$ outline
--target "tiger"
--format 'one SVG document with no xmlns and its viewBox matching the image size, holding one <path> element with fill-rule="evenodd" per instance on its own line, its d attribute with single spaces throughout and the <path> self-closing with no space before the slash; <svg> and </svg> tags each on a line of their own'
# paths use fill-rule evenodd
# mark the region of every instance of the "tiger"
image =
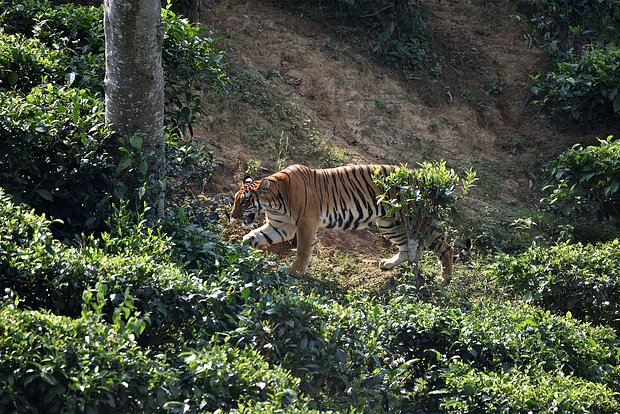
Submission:
<svg viewBox="0 0 620 414">
<path fill-rule="evenodd" d="M 288 269 L 290 273 L 304 273 L 310 264 L 312 252 L 316 244 L 318 228 L 361 230 L 375 224 L 381 233 L 399 249 L 393 257 L 380 262 L 380 269 L 388 270 L 408 260 L 407 230 L 404 225 L 394 218 L 388 216 L 386 207 L 377 201 L 377 196 L 384 192 L 373 179 L 373 174 L 386 177 L 397 167 L 388 165 L 354 165 L 324 169 L 315 169 L 302 165 L 292 165 L 283 170 L 256 181 L 248 177 L 234 196 L 230 215 L 232 219 L 246 225 L 253 223 L 258 213 L 265 212 L 265 223 L 243 236 L 243 241 L 255 247 L 287 241 L 297 237 L 297 255 L 293 263 Z M 434 221 L 428 223 L 424 231 L 426 248 L 434 252 L 442 264 L 442 274 L 438 279 L 441 283 L 448 284 L 452 274 L 454 248 Z"/>
</svg>

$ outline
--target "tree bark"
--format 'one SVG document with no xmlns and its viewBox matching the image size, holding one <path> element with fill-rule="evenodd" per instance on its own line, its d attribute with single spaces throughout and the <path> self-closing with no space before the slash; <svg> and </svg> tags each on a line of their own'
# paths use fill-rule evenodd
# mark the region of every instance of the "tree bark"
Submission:
<svg viewBox="0 0 620 414">
<path fill-rule="evenodd" d="M 142 149 L 147 153 L 149 172 L 159 179 L 163 176 L 165 143 L 164 138 L 164 82 L 162 62 L 163 34 L 160 0 L 104 0 L 105 60 L 105 121 L 121 137 L 129 138 L 136 135 L 142 138 Z M 157 204 L 158 213 L 163 216 L 163 188 Z"/>
</svg>

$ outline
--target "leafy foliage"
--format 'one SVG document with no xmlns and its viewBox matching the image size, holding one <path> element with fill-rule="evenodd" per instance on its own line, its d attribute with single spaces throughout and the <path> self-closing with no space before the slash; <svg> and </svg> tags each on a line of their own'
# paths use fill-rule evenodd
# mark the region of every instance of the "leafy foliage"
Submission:
<svg viewBox="0 0 620 414">
<path fill-rule="evenodd" d="M 46 308 L 78 319 L 56 316 L 58 329 L 53 323 L 39 340 L 52 345 L 39 348 L 44 369 L 56 378 L 72 378 L 73 373 L 90 366 L 83 384 L 97 384 L 93 364 L 81 364 L 79 369 L 52 355 L 72 355 L 63 349 L 85 347 L 82 328 L 72 328 L 73 336 L 65 334 L 64 325 L 106 330 L 105 340 L 131 338 L 122 344 L 137 353 L 135 368 L 104 371 L 109 376 L 153 371 L 146 388 L 136 390 L 130 407 L 159 407 L 172 411 L 233 410 L 237 405 L 247 412 L 310 411 L 314 408 L 344 410 L 350 407 L 407 411 L 414 409 L 434 411 L 469 392 L 485 394 L 490 386 L 486 378 L 476 387 L 458 385 L 454 363 L 459 360 L 476 371 L 504 381 L 493 388 L 499 397 L 512 386 L 503 374 L 513 368 L 527 386 L 522 393 L 542 392 L 544 381 L 553 382 L 553 375 L 568 375 L 577 388 L 569 392 L 556 385 L 553 394 L 544 394 L 528 407 L 541 410 L 555 398 L 572 407 L 593 400 L 596 392 L 606 396 L 600 403 L 604 411 L 612 403 L 620 370 L 615 349 L 616 337 L 612 330 L 584 325 L 574 319 L 556 316 L 533 307 L 481 303 L 461 308 L 420 303 L 409 287 L 403 286 L 383 301 L 368 295 L 348 296 L 345 305 L 298 288 L 297 282 L 243 246 L 226 245 L 207 230 L 179 222 L 165 224 L 169 235 L 149 226 L 143 216 L 119 207 L 108 222 L 109 231 L 83 240 L 80 247 L 66 246 L 52 237 L 47 219 L 9 201 L 4 194 L 0 214 L 0 281 L 11 297 L 0 304 L 21 318 L 22 313 L 14 311 L 15 294 L 20 307 Z M 97 402 L 71 395 L 65 402 L 80 401 L 102 411 L 131 394 L 135 383 L 110 379 L 111 400 L 104 391 Z M 102 367 L 117 367 L 119 353 L 113 345 L 93 343 Z M 8 371 L 0 370 L 0 380 L 29 367 L 25 357 L 6 342 L 0 352 L 21 356 Z M 54 395 L 57 384 L 41 381 L 37 393 Z M 31 391 L 24 386 L 15 386 L 12 399 Z M 515 397 L 507 407 L 521 408 L 523 400 Z M 299 388 L 312 397 L 312 403 L 296 392 Z M 28 335 L 24 324 L 12 322 Z M 126 391 L 117 398 L 117 387 Z M 25 310 L 25 314 L 49 315 Z"/>
<path fill-rule="evenodd" d="M 59 61 L 59 52 L 46 48 L 44 44 L 35 39 L 29 39 L 20 34 L 10 35 L 5 35 L 0 32 L 0 91 L 16 89 L 27 91 L 38 85 L 49 76 L 54 77 L 62 68 Z"/>
<path fill-rule="evenodd" d="M 73 319 L 48 313 L 21 309 L 11 306 L 2 306 L 0 310 L 0 351 L 3 356 L 0 362 L 0 410 L 14 412 L 83 412 L 130 411 L 153 412 L 159 405 L 154 396 L 166 392 L 166 383 L 175 371 L 164 370 L 163 364 L 149 357 L 149 353 L 138 347 L 131 333 L 117 329 L 92 318 Z"/>
<path fill-rule="evenodd" d="M 49 2 L 46 0 L 25 0 L 17 2 L 13 0 L 0 0 L 0 28 L 3 33 L 12 34 L 18 33 L 27 34 L 31 33 L 35 23 L 34 19 L 37 14 L 49 7 Z"/>
<path fill-rule="evenodd" d="M 188 134 L 193 135 L 192 125 L 196 123 L 198 114 L 203 113 L 202 94 L 212 88 L 216 88 L 225 84 L 227 78 L 220 65 L 224 53 L 216 47 L 216 41 L 208 36 L 205 30 L 188 22 L 168 9 L 163 9 L 164 38 L 163 63 L 166 76 L 165 94 L 168 109 L 166 115 L 166 123 L 171 130 L 182 135 Z"/>
<path fill-rule="evenodd" d="M 487 372 L 476 369 L 457 361 L 452 364 L 444 375 L 451 397 L 441 403 L 441 407 L 448 413 L 497 412 L 526 413 L 536 411 L 546 412 L 595 413 L 615 413 L 617 405 L 613 390 L 604 385 L 583 380 L 562 372 L 536 372 L 536 368 L 524 372 L 519 369 L 513 368 L 505 372 Z"/>
<path fill-rule="evenodd" d="M 513 292 L 524 296 L 526 300 L 540 305 L 557 313 L 564 314 L 568 312 L 577 317 L 599 324 L 606 324 L 620 329 L 620 307 L 619 303 L 620 281 L 619 275 L 620 263 L 620 242 L 616 240 L 612 242 L 586 245 L 564 243 L 549 247 L 533 245 L 528 251 L 516 256 L 500 255 L 489 269 L 490 275 L 506 286 Z"/>
<path fill-rule="evenodd" d="M 620 3 L 616 0 L 609 1 L 593 0 L 561 1 L 557 0 L 519 0 L 518 3 L 520 12 L 528 17 L 535 30 L 535 40 L 552 54 L 565 54 L 582 45 L 600 41 L 607 43 L 612 43 L 618 40 L 618 17 L 620 17 Z"/>
<path fill-rule="evenodd" d="M 568 116 L 579 122 L 597 121 L 606 116 L 616 118 L 620 110 L 619 84 L 620 74 L 619 70 L 620 64 L 617 46 L 620 30 L 620 2 L 616 0 L 609 1 L 593 0 L 564 1 L 550 0 L 519 0 L 519 9 L 534 26 L 534 39 L 554 58 L 554 67 L 547 74 L 534 76 L 535 85 L 532 90 L 538 98 L 537 103 L 547 109 L 554 115 Z"/>
<path fill-rule="evenodd" d="M 275 411 L 307 404 L 297 392 L 299 382 L 288 371 L 269 365 L 257 352 L 227 345 L 202 347 L 194 350 L 188 350 L 168 360 L 138 346 L 133 332 L 120 323 L 107 324 L 98 319 L 98 313 L 86 312 L 80 318 L 74 319 L 43 312 L 20 309 L 11 304 L 6 304 L 0 308 L 0 350 L 3 356 L 0 366 L 0 409 L 18 412 L 90 412 L 94 413 L 116 411 L 162 412 L 201 412 L 235 408 L 239 405 L 250 407 L 266 402 Z"/>
<path fill-rule="evenodd" d="M 554 379 L 551 375 L 574 375 L 585 383 L 606 384 L 605 396 L 614 398 L 617 360 L 615 353 L 615 336 L 612 330 L 581 327 L 578 334 L 574 328 L 579 325 L 576 321 L 554 316 L 535 307 L 485 303 L 475 304 L 471 310 L 445 309 L 436 306 L 415 304 L 403 297 L 395 297 L 386 309 L 389 314 L 387 329 L 381 332 L 387 343 L 383 345 L 385 349 L 390 349 L 394 359 L 390 366 L 397 365 L 400 373 L 391 386 L 411 391 L 400 398 L 400 408 L 409 410 L 421 402 L 435 412 L 440 404 L 446 408 L 466 395 L 466 401 L 471 401 L 467 394 L 475 396 L 488 404 L 509 404 L 504 410 L 517 413 L 523 402 L 519 397 L 507 401 L 502 399 L 502 387 L 520 386 L 523 393 L 542 392 L 534 411 L 544 411 L 546 400 L 567 399 L 565 403 L 578 404 L 581 400 L 571 402 L 571 398 L 581 398 L 578 393 L 571 395 L 565 391 L 559 395 L 548 394 L 552 388 L 543 389 L 537 383 L 542 380 Z M 499 396 L 485 396 L 485 385 L 477 384 L 463 390 L 453 384 L 470 379 L 464 373 L 452 376 L 450 372 L 455 362 L 495 377 L 514 370 L 528 375 L 529 383 L 504 382 L 493 389 Z M 597 386 L 591 384 L 583 389 L 590 389 L 589 400 L 596 399 Z"/>
<path fill-rule="evenodd" d="M 250 406 L 268 401 L 274 407 L 289 407 L 300 400 L 299 390 L 299 381 L 288 372 L 277 366 L 271 366 L 257 351 L 234 347 L 229 344 L 219 346 L 188 351 L 181 354 L 183 371 L 180 387 L 188 398 L 179 404 L 172 403 L 167 406 L 186 411 L 191 410 L 198 412 L 235 409 L 239 404 Z"/>
<path fill-rule="evenodd" d="M 63 70 L 53 82 L 60 84 L 64 83 L 79 88 L 85 88 L 103 94 L 103 84 L 105 64 L 104 58 L 104 37 L 102 21 L 103 17 L 101 7 L 77 7 L 73 5 L 61 4 L 54 7 L 47 7 L 35 16 L 32 33 L 34 37 L 47 45 L 50 49 L 58 51 L 61 55 L 61 63 Z"/>
<path fill-rule="evenodd" d="M 107 210 L 106 201 L 114 189 L 115 161 L 108 148 L 111 132 L 104 125 L 104 111 L 100 96 L 92 95 L 88 91 L 50 85 L 34 88 L 29 94 L 9 93 L 0 93 L 0 149 L 5 156 L 0 159 L 0 176 L 6 189 L 19 202 L 26 202 L 49 214 L 67 221 L 69 226 L 76 222 L 85 229 L 97 227 Z"/>
<path fill-rule="evenodd" d="M 19 202 L 26 202 L 40 211 L 63 220 L 64 235 L 100 229 L 114 202 L 125 198 L 142 199 L 150 188 L 147 166 L 140 141 L 130 138 L 120 138 L 121 148 L 111 146 L 111 131 L 104 126 L 102 85 L 104 69 L 102 7 L 56 5 L 45 0 L 32 0 L 32 14 L 22 2 L 4 1 L 0 22 L 6 32 L 18 31 L 24 26 L 33 28 L 25 34 L 6 35 L 0 32 L 0 148 L 4 156 L 0 162 L 0 176 L 3 187 Z M 216 50 L 214 41 L 203 36 L 204 32 L 171 12 L 164 10 L 164 61 L 168 102 L 166 114 L 168 128 L 177 132 L 189 131 L 202 105 L 200 100 L 203 88 L 220 85 L 226 78 L 219 65 L 222 55 Z M 197 155 L 175 137 L 168 137 L 169 172 L 182 168 L 178 160 Z M 205 159 L 201 174 L 208 173 L 214 164 Z"/>
<path fill-rule="evenodd" d="M 557 62 L 554 68 L 544 76 L 534 76 L 535 84 L 533 91 L 538 97 L 537 104 L 550 108 L 551 112 L 558 115 L 568 115 L 579 122 L 586 122 L 610 116 L 617 119 L 620 114 L 620 49 L 615 47 L 606 47 L 592 46 L 584 49 L 579 56 L 572 56 Z"/>
<path fill-rule="evenodd" d="M 31 34 L 51 51 L 60 55 L 59 67 L 64 68 L 64 72 L 59 71 L 51 81 L 62 84 L 66 81 L 77 86 L 103 92 L 104 52 L 103 23 L 103 15 L 101 7 L 67 5 L 56 5 L 46 0 L 32 0 L 32 13 L 24 13 L 25 5 L 4 1 L 6 8 L 0 21 L 7 32 L 20 31 L 21 26 L 27 26 L 33 29 L 21 32 Z M 168 9 L 162 9 L 164 36 L 163 62 L 166 81 L 165 89 L 166 105 L 166 123 L 171 130 L 184 134 L 188 132 L 192 135 L 192 126 L 201 110 L 203 90 L 222 85 L 227 79 L 219 64 L 224 54 L 217 49 L 215 40 L 207 36 L 205 30 L 197 27 Z M 8 16 L 21 16 L 12 20 Z M 53 62 L 53 55 L 48 59 Z"/>
<path fill-rule="evenodd" d="M 620 218 L 620 141 L 615 140 L 610 135 L 606 140 L 599 139 L 599 145 L 595 145 L 584 147 L 578 143 L 551 162 L 547 172 L 549 183 L 544 189 L 551 192 L 544 200 L 555 210 L 563 215 L 596 215 L 602 217 L 613 217 Z"/>
<path fill-rule="evenodd" d="M 422 162 L 417 168 L 409 169 L 405 166 L 396 167 L 394 171 L 384 177 L 375 174 L 373 180 L 385 191 L 378 196 L 377 202 L 386 208 L 388 216 L 397 217 L 406 225 L 411 240 L 418 239 L 424 239 L 430 223 L 436 220 L 456 202 L 459 192 L 465 194 L 477 179 L 475 171 L 467 170 L 463 179 L 453 170 L 447 167 L 444 160 L 437 162 Z"/>
</svg>

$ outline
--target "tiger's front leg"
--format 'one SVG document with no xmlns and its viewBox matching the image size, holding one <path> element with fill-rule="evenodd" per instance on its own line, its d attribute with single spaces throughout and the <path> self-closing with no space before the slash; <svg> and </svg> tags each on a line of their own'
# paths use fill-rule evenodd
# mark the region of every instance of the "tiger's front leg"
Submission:
<svg viewBox="0 0 620 414">
<path fill-rule="evenodd" d="M 249 232 L 243 237 L 243 241 L 249 244 L 253 247 L 257 247 L 270 244 L 273 244 L 292 239 L 295 234 L 295 226 L 291 224 L 286 224 L 276 227 L 268 222 L 262 226 Z"/>
<path fill-rule="evenodd" d="M 311 255 L 316 243 L 316 237 L 319 226 L 318 221 L 305 221 L 300 223 L 297 229 L 297 256 L 294 262 L 289 269 L 289 273 L 293 274 L 300 273 L 304 273 L 307 269 L 311 261 Z"/>
</svg>

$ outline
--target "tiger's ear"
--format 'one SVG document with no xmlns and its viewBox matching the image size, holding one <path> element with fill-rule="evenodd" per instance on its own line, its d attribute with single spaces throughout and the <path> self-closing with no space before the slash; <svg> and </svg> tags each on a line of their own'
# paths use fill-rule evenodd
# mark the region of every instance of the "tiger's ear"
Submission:
<svg viewBox="0 0 620 414">
<path fill-rule="evenodd" d="M 249 176 L 245 176 L 243 182 L 246 184 L 253 182 L 253 178 L 252 177 L 248 175 Z"/>
</svg>

